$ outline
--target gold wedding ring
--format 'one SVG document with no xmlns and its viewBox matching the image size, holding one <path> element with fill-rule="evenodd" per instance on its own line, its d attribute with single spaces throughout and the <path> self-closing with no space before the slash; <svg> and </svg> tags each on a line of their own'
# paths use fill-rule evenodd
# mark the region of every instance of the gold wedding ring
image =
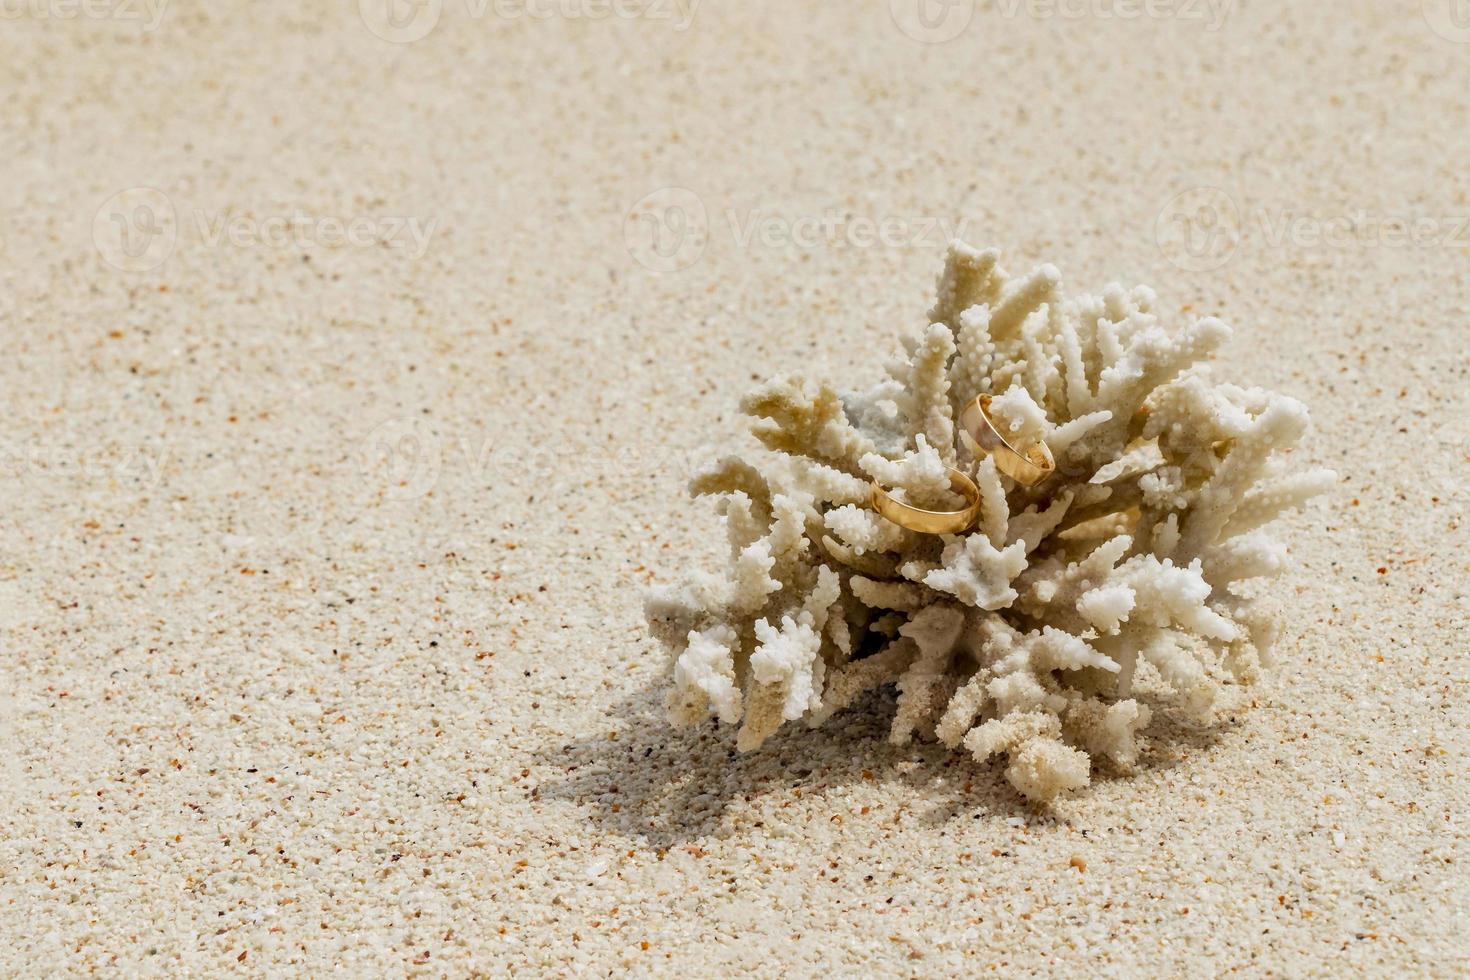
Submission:
<svg viewBox="0 0 1470 980">
<path fill-rule="evenodd" d="M 974 399 L 961 411 L 960 420 L 963 432 L 970 439 L 970 447 L 977 457 L 991 456 L 1000 471 L 1024 486 L 1033 486 L 1050 476 L 1055 471 L 1055 461 L 1044 441 L 1038 441 L 1023 453 L 1014 448 L 999 432 L 989 413 L 991 396 L 983 393 Z"/>
<path fill-rule="evenodd" d="M 920 509 L 894 499 L 875 480 L 872 486 L 871 505 L 876 512 L 893 523 L 913 531 L 932 534 L 959 534 L 969 529 L 979 516 L 981 500 L 978 488 L 968 476 L 956 469 L 949 468 L 950 489 L 969 500 L 968 506 L 958 511 L 935 511 Z"/>
</svg>

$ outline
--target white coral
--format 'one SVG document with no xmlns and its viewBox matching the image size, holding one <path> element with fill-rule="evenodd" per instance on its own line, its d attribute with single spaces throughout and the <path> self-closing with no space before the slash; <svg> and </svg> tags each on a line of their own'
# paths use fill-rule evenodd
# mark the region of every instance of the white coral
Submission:
<svg viewBox="0 0 1470 980">
<path fill-rule="evenodd" d="M 1332 473 L 1288 467 L 1282 459 L 1308 429 L 1302 404 L 1271 392 L 1214 382 L 1202 363 L 1230 333 L 1214 318 L 1171 329 L 1155 314 L 1152 290 L 1111 286 L 1100 296 L 1065 298 L 1054 266 L 1012 279 L 999 266 L 999 252 L 952 245 L 926 330 L 908 337 L 885 379 L 865 392 L 845 393 L 795 376 L 763 386 L 741 403 L 767 453 L 725 460 L 693 481 L 694 492 L 721 497 L 732 562 L 723 578 L 699 576 L 649 597 L 649 624 L 675 655 L 670 717 L 682 724 L 713 715 L 741 725 L 737 746 L 753 749 L 785 721 L 821 722 L 871 688 L 894 682 L 899 695 L 891 736 L 899 744 L 919 734 L 984 757 L 1006 755 L 1008 779 L 1024 795 L 1040 800 L 1087 785 L 1095 760 L 1126 771 L 1140 756 L 1139 736 L 1153 713 L 1136 692 L 1142 664 L 1173 698 L 1154 696 L 1155 705 L 1206 718 L 1224 682 L 1251 683 L 1267 665 L 1278 621 L 1253 605 L 1251 583 L 1283 572 L 1287 553 L 1265 526 L 1333 485 Z M 978 393 L 990 393 L 996 425 L 1016 444 L 1044 438 L 1057 460 L 1057 474 L 1035 488 L 1019 487 L 956 439 L 957 410 Z M 918 506 L 944 506 L 951 464 L 971 474 L 982 494 L 978 525 L 963 535 L 935 537 L 901 529 L 867 509 L 869 479 L 875 477 Z"/>
</svg>

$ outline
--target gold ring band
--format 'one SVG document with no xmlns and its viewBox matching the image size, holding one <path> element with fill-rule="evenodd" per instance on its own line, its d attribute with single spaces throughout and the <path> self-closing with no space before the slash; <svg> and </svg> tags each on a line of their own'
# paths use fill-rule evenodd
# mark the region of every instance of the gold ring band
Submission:
<svg viewBox="0 0 1470 980">
<path fill-rule="evenodd" d="M 973 481 L 958 469 L 949 468 L 950 488 L 970 501 L 967 507 L 959 511 L 933 511 L 917 508 L 894 499 L 875 480 L 872 486 L 871 505 L 878 514 L 897 525 L 918 532 L 933 534 L 957 534 L 968 530 L 978 518 L 981 502 L 979 490 Z"/>
<path fill-rule="evenodd" d="M 969 439 L 970 447 L 977 457 L 991 456 L 1000 471 L 1024 486 L 1033 486 L 1050 476 L 1055 471 L 1055 461 L 1044 441 L 1038 441 L 1023 453 L 1014 448 L 999 432 L 989 413 L 991 395 L 983 394 L 973 399 L 962 411 L 960 417 L 963 432 Z"/>
</svg>

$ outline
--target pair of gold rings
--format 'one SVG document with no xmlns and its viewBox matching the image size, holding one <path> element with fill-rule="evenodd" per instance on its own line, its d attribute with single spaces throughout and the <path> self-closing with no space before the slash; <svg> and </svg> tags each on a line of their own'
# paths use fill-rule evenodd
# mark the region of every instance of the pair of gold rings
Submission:
<svg viewBox="0 0 1470 980">
<path fill-rule="evenodd" d="M 992 396 L 983 394 L 973 399 L 960 414 L 962 436 L 976 458 L 992 457 L 999 470 L 1023 486 L 1034 486 L 1054 473 L 1056 463 L 1044 441 L 1038 441 L 1023 453 L 1012 446 L 997 429 L 989 411 Z M 978 519 L 981 503 L 979 489 L 967 475 L 956 469 L 949 468 L 950 489 L 966 498 L 968 506 L 956 511 L 934 511 L 918 508 L 896 500 L 874 480 L 871 493 L 871 506 L 879 514 L 894 523 L 911 530 L 934 534 L 957 534 L 968 530 Z"/>
</svg>

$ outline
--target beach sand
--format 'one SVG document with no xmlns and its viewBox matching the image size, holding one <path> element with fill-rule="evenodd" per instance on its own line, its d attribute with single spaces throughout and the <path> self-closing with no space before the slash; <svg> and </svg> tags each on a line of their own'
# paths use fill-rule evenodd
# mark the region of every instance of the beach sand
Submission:
<svg viewBox="0 0 1470 980">
<path fill-rule="evenodd" d="M 36 0 L 0 20 L 0 303 L 4 470 L 0 486 L 0 795 L 0 973 L 606 974 L 941 975 L 962 972 L 1461 976 L 1470 965 L 1466 813 L 1470 327 L 1470 35 L 1438 0 L 1154 4 L 1127 18 L 1108 4 L 959 3 L 926 22 L 905 5 L 757 2 L 632 6 L 429 3 L 388 20 L 382 4 L 68 4 Z M 798 369 L 854 387 L 876 380 L 902 329 L 921 324 L 949 235 L 959 233 L 1021 271 L 1052 261 L 1071 292 L 1147 282 L 1171 319 L 1217 313 L 1237 328 L 1218 372 L 1304 399 L 1317 426 L 1303 463 L 1337 469 L 1341 488 L 1287 523 L 1296 569 L 1272 590 L 1289 619 L 1278 671 L 1203 731 L 1161 718 L 1142 766 L 1039 811 L 1015 796 L 1000 769 L 933 746 L 889 747 L 892 692 L 738 757 L 730 730 L 670 731 L 661 718 L 667 663 L 642 623 L 642 589 L 724 560 L 713 507 L 684 497 L 692 466 L 745 440 L 736 401 L 757 379 Z"/>
</svg>

